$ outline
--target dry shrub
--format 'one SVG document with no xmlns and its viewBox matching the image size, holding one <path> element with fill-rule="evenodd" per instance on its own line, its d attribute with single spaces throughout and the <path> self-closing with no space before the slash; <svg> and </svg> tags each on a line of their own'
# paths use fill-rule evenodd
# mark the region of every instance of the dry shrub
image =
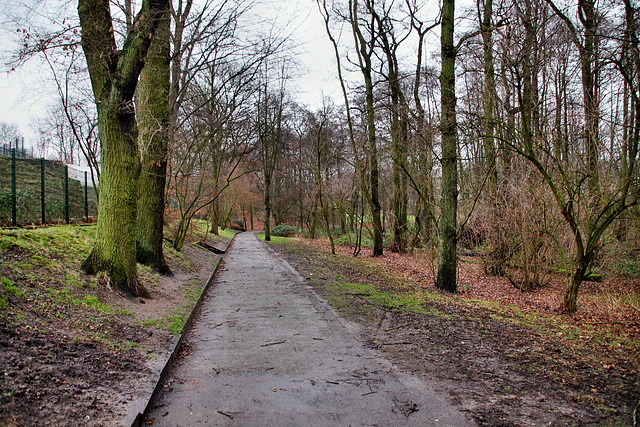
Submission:
<svg viewBox="0 0 640 427">
<path fill-rule="evenodd" d="M 477 220 L 483 227 L 484 244 L 481 251 L 485 272 L 497 276 L 506 276 L 513 286 L 523 291 L 529 291 L 545 284 L 548 274 L 556 262 L 560 262 L 555 241 L 562 226 L 562 218 L 555 212 L 553 200 L 546 187 L 532 170 L 518 175 L 519 179 L 511 179 L 505 183 L 505 187 L 495 205 L 486 204 Z"/>
</svg>

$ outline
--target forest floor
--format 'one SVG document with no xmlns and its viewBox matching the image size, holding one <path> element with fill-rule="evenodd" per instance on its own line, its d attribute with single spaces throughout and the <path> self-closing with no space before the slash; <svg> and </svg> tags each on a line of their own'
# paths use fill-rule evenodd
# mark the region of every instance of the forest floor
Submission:
<svg viewBox="0 0 640 427">
<path fill-rule="evenodd" d="M 580 299 L 578 313 L 572 317 L 560 314 L 558 310 L 562 299 L 564 279 L 550 277 L 546 286 L 527 293 L 515 289 L 507 279 L 487 276 L 477 260 L 466 256 L 460 264 L 459 294 L 453 295 L 441 293 L 433 285 L 433 258 L 423 253 L 401 255 L 388 252 L 381 258 L 373 258 L 365 251 L 355 259 L 347 247 L 337 247 L 337 256 L 331 256 L 327 242 L 276 238 L 272 244 L 341 315 L 359 325 L 364 339 L 373 348 L 384 353 L 397 366 L 422 378 L 466 412 L 480 425 L 500 426 L 517 425 L 635 425 L 640 396 L 640 286 L 638 282 L 617 278 L 601 283 L 585 282 Z"/>
<path fill-rule="evenodd" d="M 180 253 L 167 246 L 165 254 L 174 276 L 162 276 L 145 267 L 139 266 L 139 278 L 151 294 L 151 299 L 127 299 L 110 289 L 104 277 L 86 275 L 79 271 L 80 262 L 89 254 L 95 230 L 93 226 L 57 226 L 28 229 L 0 229 L 0 426 L 84 425 L 93 426 L 120 425 L 137 410 L 138 399 L 158 378 L 158 373 L 167 359 L 175 340 L 221 257 L 187 242 Z M 230 238 L 216 238 L 206 242 L 225 249 Z"/>
</svg>

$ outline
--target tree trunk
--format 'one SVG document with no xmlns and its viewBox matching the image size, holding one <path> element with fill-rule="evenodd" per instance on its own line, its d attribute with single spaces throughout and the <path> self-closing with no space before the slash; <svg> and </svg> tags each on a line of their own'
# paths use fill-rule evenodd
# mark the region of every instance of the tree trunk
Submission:
<svg viewBox="0 0 640 427">
<path fill-rule="evenodd" d="M 373 104 L 373 86 L 370 76 L 367 80 L 367 107 L 368 127 L 370 158 L 370 174 L 371 208 L 373 227 L 373 257 L 383 256 L 383 234 L 381 220 L 381 206 L 379 198 L 379 175 L 377 155 L 377 149 L 375 125 L 375 114 Z"/>
<path fill-rule="evenodd" d="M 315 143 L 316 153 L 316 166 L 317 190 L 317 197 L 326 232 L 330 242 L 332 255 L 335 255 L 335 246 L 329 223 L 329 221 L 327 209 L 324 203 L 321 167 L 321 137 L 324 121 L 317 130 Z"/>
<path fill-rule="evenodd" d="M 270 195 L 271 179 L 271 175 L 265 171 L 264 188 L 263 194 L 264 204 L 264 227 L 265 241 L 271 241 L 271 229 L 270 225 L 271 215 L 271 202 Z"/>
<path fill-rule="evenodd" d="M 180 218 L 178 226 L 175 233 L 173 245 L 174 249 L 181 252 L 189 227 L 190 227 L 190 223 L 192 216 L 190 215 L 188 216 L 183 216 Z"/>
<path fill-rule="evenodd" d="M 137 262 L 150 266 L 163 274 L 171 274 L 163 253 L 163 233 L 168 143 L 170 70 L 170 15 L 168 9 L 159 24 L 147 55 L 147 62 L 141 74 L 137 95 L 139 139 L 142 153 L 142 166 L 139 180 L 137 222 Z"/>
<path fill-rule="evenodd" d="M 137 276 L 136 249 L 136 209 L 138 182 L 140 167 L 137 146 L 135 138 L 127 137 L 122 125 L 126 123 L 129 131 L 135 129 L 135 120 L 132 108 L 129 113 L 123 112 L 115 106 L 108 108 L 98 108 L 100 139 L 109 143 L 101 143 L 101 176 L 96 239 L 94 246 L 89 256 L 82 264 L 82 269 L 88 274 L 94 274 L 98 272 L 106 272 L 110 279 L 112 286 L 129 296 L 148 296 L 148 292 L 139 282 Z"/>
<path fill-rule="evenodd" d="M 589 175 L 588 186 L 591 193 L 591 197 L 595 197 L 598 192 L 598 175 L 599 103 L 597 90 L 598 86 L 597 66 L 597 20 L 594 0 L 578 0 L 579 16 L 584 28 L 584 46 L 579 47 L 583 88 L 585 123 L 585 150 L 587 154 L 586 162 Z"/>
<path fill-rule="evenodd" d="M 369 30 L 371 34 L 369 40 L 365 39 L 359 27 L 358 16 L 358 5 L 357 0 L 349 0 L 351 25 L 358 54 L 359 66 L 365 80 L 365 90 L 369 152 L 370 169 L 369 174 L 370 197 L 368 197 L 372 217 L 373 233 L 373 257 L 383 256 L 383 231 L 381 219 L 381 207 L 379 195 L 379 176 L 374 103 L 372 69 L 372 58 L 375 45 L 374 25 L 372 16 Z M 367 8 L 373 13 L 371 2 L 366 4 Z"/>
<path fill-rule="evenodd" d="M 564 311 L 569 314 L 574 314 L 577 309 L 577 300 L 581 284 L 590 265 L 590 259 L 582 254 L 581 248 L 576 255 L 576 265 L 572 275 L 568 283 L 565 293 L 563 307 Z"/>
<path fill-rule="evenodd" d="M 393 161 L 393 202 L 394 220 L 393 224 L 394 234 L 394 250 L 404 254 L 406 250 L 407 216 L 407 202 L 406 175 L 403 170 L 403 163 L 405 163 L 405 147 L 406 135 L 403 129 L 405 120 L 400 118 L 397 110 L 400 108 L 399 104 L 398 95 L 392 95 L 392 107 L 394 111 L 392 114 L 392 139 Z M 392 89 L 393 92 L 400 89 Z"/>
<path fill-rule="evenodd" d="M 483 141 L 483 146 L 485 154 L 485 167 L 489 174 L 489 194 L 491 206 L 495 206 L 497 198 L 497 180 L 496 153 L 494 133 L 495 86 L 495 76 L 493 54 L 492 29 L 492 0 L 485 0 L 485 4 L 481 26 L 483 43 L 484 61 L 484 76 L 483 105 L 484 113 L 483 126 L 484 130 Z"/>
<path fill-rule="evenodd" d="M 441 112 L 442 156 L 441 160 L 442 172 L 442 188 L 439 245 L 439 251 L 437 287 L 448 292 L 455 292 L 457 288 L 456 276 L 457 264 L 457 199 L 458 193 L 457 184 L 457 139 L 456 116 L 455 77 L 455 51 L 453 41 L 455 0 L 443 0 L 441 30 L 442 69 L 440 78 L 441 84 Z"/>
<path fill-rule="evenodd" d="M 220 235 L 218 230 L 221 224 L 223 228 L 226 228 L 226 221 L 222 219 L 222 223 L 220 222 L 222 218 L 221 211 L 220 213 L 219 199 L 215 198 L 217 199 L 211 203 L 210 216 L 211 232 L 216 236 Z M 245 227 L 246 229 L 246 224 Z"/>
<path fill-rule="evenodd" d="M 82 44 L 87 62 L 98 114 L 98 125 L 101 147 L 102 171 L 101 175 L 99 211 L 95 245 L 81 267 L 89 274 L 105 271 L 108 275 L 113 286 L 129 296 L 147 296 L 149 292 L 138 282 L 136 258 L 136 212 L 140 166 L 135 115 L 132 101 L 146 54 L 159 21 L 167 7 L 167 0 L 144 0 L 133 27 L 120 50 L 116 46 L 109 3 L 98 0 L 79 0 L 78 12 L 82 29 Z"/>
</svg>

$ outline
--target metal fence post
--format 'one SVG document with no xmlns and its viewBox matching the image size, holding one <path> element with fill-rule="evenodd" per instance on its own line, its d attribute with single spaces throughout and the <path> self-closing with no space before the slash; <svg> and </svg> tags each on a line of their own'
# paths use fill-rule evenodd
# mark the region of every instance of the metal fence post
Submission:
<svg viewBox="0 0 640 427">
<path fill-rule="evenodd" d="M 85 222 L 89 223 L 88 206 L 88 186 L 87 171 L 84 171 L 84 187 L 85 207 Z"/>
<path fill-rule="evenodd" d="M 65 170 L 64 168 L 65 174 L 64 181 L 65 203 L 65 220 L 68 225 L 70 223 L 69 194 L 69 184 L 68 165 L 65 165 Z"/>
<path fill-rule="evenodd" d="M 43 225 L 46 223 L 45 204 L 45 159 L 41 157 L 41 222 Z"/>
<path fill-rule="evenodd" d="M 12 163 L 11 168 L 12 178 L 12 225 L 17 227 L 17 198 L 16 191 L 17 193 L 16 180 L 16 149 L 14 148 L 11 153 L 12 157 Z"/>
</svg>

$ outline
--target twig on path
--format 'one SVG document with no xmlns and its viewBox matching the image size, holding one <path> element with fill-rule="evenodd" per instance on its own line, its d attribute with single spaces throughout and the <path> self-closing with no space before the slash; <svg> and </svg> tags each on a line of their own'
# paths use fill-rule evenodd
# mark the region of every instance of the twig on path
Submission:
<svg viewBox="0 0 640 427">
<path fill-rule="evenodd" d="M 231 419 L 232 420 L 235 418 L 231 415 L 226 413 L 219 410 L 217 412 L 220 414 L 225 416 Z"/>
<path fill-rule="evenodd" d="M 267 343 L 260 346 L 262 347 L 266 347 L 269 346 L 282 344 L 286 342 L 288 340 L 283 340 L 283 341 Z"/>
<path fill-rule="evenodd" d="M 232 327 L 234 326 L 236 322 L 232 321 L 226 321 L 219 323 L 212 326 L 211 329 L 214 329 L 219 327 L 225 324 L 226 323 L 230 326 L 228 327 Z"/>
</svg>

